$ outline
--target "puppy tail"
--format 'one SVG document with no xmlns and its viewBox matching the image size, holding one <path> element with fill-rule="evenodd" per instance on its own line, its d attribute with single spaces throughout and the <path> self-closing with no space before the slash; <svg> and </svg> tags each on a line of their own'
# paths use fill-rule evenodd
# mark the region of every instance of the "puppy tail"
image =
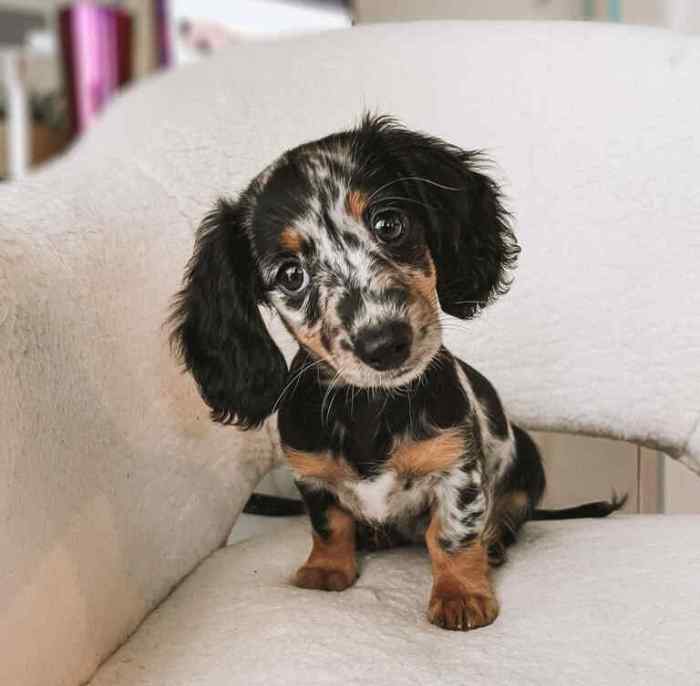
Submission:
<svg viewBox="0 0 700 686">
<path fill-rule="evenodd" d="M 605 501 L 592 502 L 569 508 L 553 510 L 549 510 L 535 509 L 532 513 L 531 520 L 556 520 L 586 518 L 600 518 L 605 517 L 622 508 L 626 503 L 628 499 L 628 494 L 626 493 L 619 497 L 614 491 L 611 500 Z"/>
<path fill-rule="evenodd" d="M 303 501 L 290 498 L 253 493 L 244 507 L 243 512 L 247 514 L 276 517 L 304 515 L 305 509 Z"/>
</svg>

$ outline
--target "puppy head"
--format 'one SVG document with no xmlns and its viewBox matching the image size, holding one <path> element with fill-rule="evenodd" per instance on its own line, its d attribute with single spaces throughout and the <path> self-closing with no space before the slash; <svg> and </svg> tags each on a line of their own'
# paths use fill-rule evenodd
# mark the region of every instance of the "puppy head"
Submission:
<svg viewBox="0 0 700 686">
<path fill-rule="evenodd" d="M 236 203 L 221 201 L 199 229 L 195 251 L 175 307 L 173 338 L 217 421 L 255 427 L 273 411 L 286 377 L 285 361 L 264 327 L 257 305 L 272 305 L 290 331 L 315 360 L 322 378 L 360 387 L 397 387 L 416 379 L 426 368 L 441 346 L 440 310 L 467 319 L 508 288 L 507 270 L 515 265 L 518 249 L 493 181 L 478 170 L 479 156 L 423 134 L 412 132 L 385 117 L 367 117 L 359 127 L 288 151 L 253 181 Z"/>
</svg>

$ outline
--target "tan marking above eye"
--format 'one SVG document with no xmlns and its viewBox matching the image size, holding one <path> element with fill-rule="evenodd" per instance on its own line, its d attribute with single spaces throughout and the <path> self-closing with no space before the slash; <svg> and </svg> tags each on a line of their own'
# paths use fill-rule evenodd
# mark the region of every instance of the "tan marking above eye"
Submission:
<svg viewBox="0 0 700 686">
<path fill-rule="evenodd" d="M 347 212 L 357 220 L 361 220 L 363 214 L 367 204 L 367 200 L 366 196 L 358 191 L 349 191 L 346 197 L 345 206 Z"/>
<path fill-rule="evenodd" d="M 282 249 L 290 252 L 297 253 L 301 251 L 303 242 L 301 234 L 297 231 L 289 227 L 285 227 L 280 234 L 279 244 Z"/>
<path fill-rule="evenodd" d="M 392 453 L 387 463 L 388 467 L 392 469 L 400 475 L 419 477 L 452 468 L 461 458 L 465 451 L 465 441 L 463 433 L 459 428 L 454 428 L 443 431 L 434 437 L 420 441 L 408 440 L 398 444 Z"/>
<path fill-rule="evenodd" d="M 288 463 L 297 476 L 304 478 L 314 478 L 333 484 L 348 480 L 356 480 L 358 476 L 351 466 L 341 457 L 335 457 L 327 453 L 311 453 L 289 449 L 285 449 Z"/>
</svg>

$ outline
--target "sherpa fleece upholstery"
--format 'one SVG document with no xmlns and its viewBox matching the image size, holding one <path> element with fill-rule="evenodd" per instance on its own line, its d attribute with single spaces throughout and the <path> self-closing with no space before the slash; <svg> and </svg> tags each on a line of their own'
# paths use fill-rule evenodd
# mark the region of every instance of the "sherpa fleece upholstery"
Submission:
<svg viewBox="0 0 700 686">
<path fill-rule="evenodd" d="M 363 108 L 397 114 L 408 126 L 429 131 L 466 148 L 485 148 L 497 162 L 524 251 L 512 292 L 476 322 L 448 325 L 447 345 L 492 379 L 515 419 L 529 426 L 626 438 L 662 448 L 697 470 L 700 464 L 700 266 L 700 98 L 700 42 L 660 31 L 571 24 L 428 23 L 360 28 L 310 38 L 232 48 L 205 62 L 150 79 L 119 98 L 69 156 L 19 184 L 0 189 L 0 683 L 24 686 L 74 686 L 86 679 L 184 575 L 222 543 L 253 485 L 279 457 L 273 425 L 247 434 L 211 424 L 190 378 L 181 375 L 168 351 L 162 324 L 190 253 L 197 222 L 219 194 L 234 194 L 283 149 L 356 123 Z M 647 536 L 660 538 L 659 584 L 682 585 L 682 571 L 697 558 L 671 524 L 654 523 Z M 611 574 L 629 578 L 627 593 L 634 593 L 636 576 L 613 535 L 597 554 L 613 551 Z M 263 604 L 248 609 L 264 617 L 274 609 Z M 394 573 L 413 574 L 409 557 Z M 653 631 L 655 625 L 630 623 L 634 631 Z M 639 607 L 655 601 L 639 588 Z M 277 635 L 289 637 L 289 627 L 277 621 Z M 513 612 L 504 616 L 499 631 L 508 631 Z M 277 554 L 271 542 L 260 565 Z M 623 536 L 638 538 L 633 520 Z M 237 654 L 233 632 L 223 628 Z M 690 659 L 679 649 L 673 660 Z M 591 611 L 590 622 L 606 621 Z"/>
<path fill-rule="evenodd" d="M 90 686 L 191 686 L 195 684 L 265 686 L 346 684 L 472 686 L 596 686 L 601 685 L 696 686 L 700 672 L 700 657 L 696 648 L 700 598 L 697 573 L 700 568 L 700 528 L 697 516 L 625 516 L 604 520 L 528 524 L 508 563 L 494 574 L 502 614 L 492 626 L 468 633 L 450 632 L 432 626 L 425 617 L 432 578 L 427 551 L 419 547 L 374 553 L 364 557 L 357 585 L 339 594 L 293 588 L 288 579 L 309 548 L 310 535 L 305 517 L 281 524 L 275 534 L 224 548 L 209 558 L 102 668 Z"/>
</svg>

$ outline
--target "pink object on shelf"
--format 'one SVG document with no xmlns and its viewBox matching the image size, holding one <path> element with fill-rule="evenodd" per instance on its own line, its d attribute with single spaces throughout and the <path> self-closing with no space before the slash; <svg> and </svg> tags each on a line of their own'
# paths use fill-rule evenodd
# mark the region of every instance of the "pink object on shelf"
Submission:
<svg viewBox="0 0 700 686">
<path fill-rule="evenodd" d="M 168 7 L 169 3 L 168 0 L 154 0 L 154 7 L 157 47 L 157 64 L 161 67 L 166 67 L 172 65 L 172 49 L 170 29 L 170 17 Z"/>
<path fill-rule="evenodd" d="M 131 73 L 131 44 L 132 18 L 122 9 L 96 5 L 88 2 L 77 2 L 61 10 L 59 16 L 59 26 L 65 75 L 73 129 L 75 133 L 81 133 L 92 123 L 101 109 L 121 86 L 129 80 Z"/>
</svg>

